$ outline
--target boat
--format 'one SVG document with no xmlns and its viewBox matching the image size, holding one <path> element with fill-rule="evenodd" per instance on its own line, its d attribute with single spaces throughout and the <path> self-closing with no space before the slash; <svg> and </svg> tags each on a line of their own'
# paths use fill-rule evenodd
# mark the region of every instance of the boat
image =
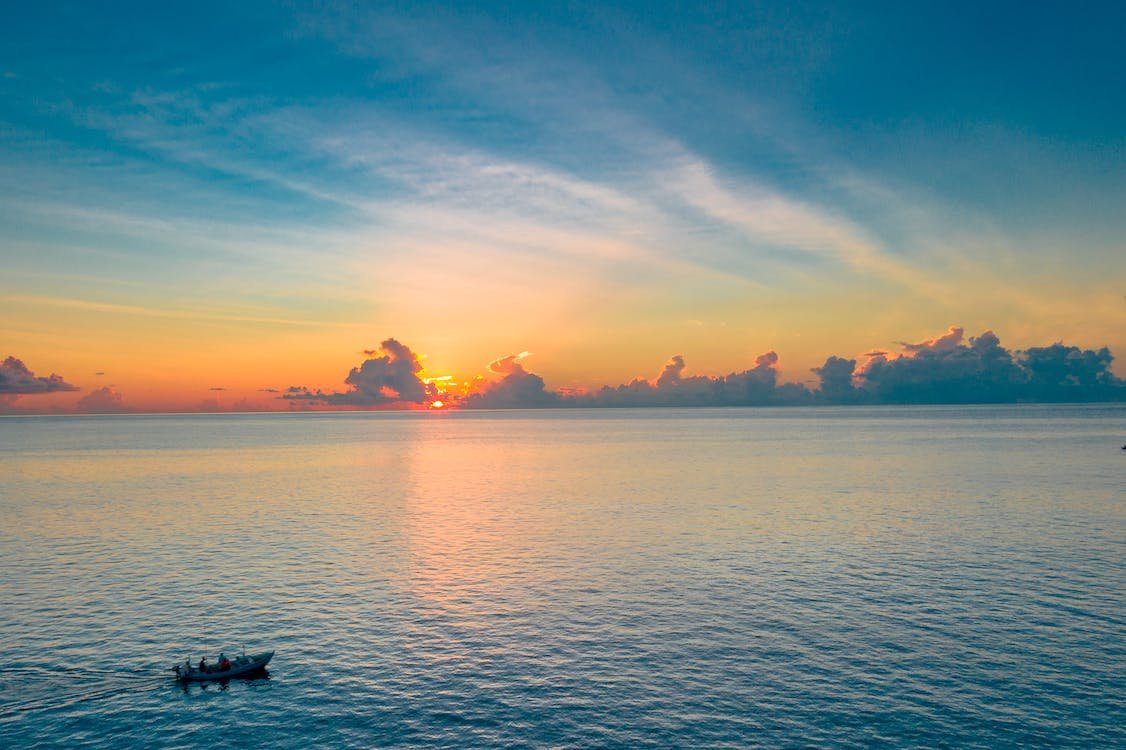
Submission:
<svg viewBox="0 0 1126 750">
<path fill-rule="evenodd" d="M 275 653 L 272 651 L 249 655 L 243 654 L 235 658 L 226 661 L 226 668 L 222 668 L 224 662 L 220 662 L 214 665 L 207 665 L 206 669 L 201 671 L 197 665 L 192 666 L 188 663 L 175 665 L 172 669 L 176 674 L 177 679 L 184 682 L 193 682 L 216 681 L 249 675 L 264 669 Z"/>
</svg>

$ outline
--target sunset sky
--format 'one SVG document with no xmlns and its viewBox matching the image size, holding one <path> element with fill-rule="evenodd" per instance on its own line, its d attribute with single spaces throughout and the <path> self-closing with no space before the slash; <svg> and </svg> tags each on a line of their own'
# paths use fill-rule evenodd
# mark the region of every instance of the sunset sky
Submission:
<svg viewBox="0 0 1126 750">
<path fill-rule="evenodd" d="M 8 406 L 68 409 L 93 392 L 135 409 L 283 408 L 275 390 L 341 391 L 349 374 L 392 336 L 422 358 L 423 376 L 498 377 L 487 365 L 512 355 L 554 389 L 587 389 L 657 376 L 671 356 L 682 354 L 690 373 L 717 374 L 746 370 L 772 350 L 780 381 L 811 383 L 828 355 L 852 358 L 942 336 L 953 325 L 973 337 L 992 330 L 1011 351 L 1057 343 L 1112 350 L 1121 377 L 1126 349 L 1126 5 L 983 3 L 814 4 L 802 3 L 577 3 L 327 3 L 19 4 L 6 8 L 0 38 L 0 356 L 17 358 L 38 378 L 57 374 L 78 390 L 10 397 Z"/>
</svg>

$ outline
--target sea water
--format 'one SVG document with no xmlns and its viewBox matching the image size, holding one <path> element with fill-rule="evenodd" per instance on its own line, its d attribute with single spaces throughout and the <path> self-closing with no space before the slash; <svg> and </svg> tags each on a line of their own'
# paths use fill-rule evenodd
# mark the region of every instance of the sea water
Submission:
<svg viewBox="0 0 1126 750">
<path fill-rule="evenodd" d="M 0 418 L 0 747 L 582 747 L 662 748 L 841 747 L 1126 747 L 1126 406 L 1074 406 L 280 414 Z M 243 650 L 277 652 L 265 678 L 181 687 L 167 670 L 175 662 Z"/>
</svg>

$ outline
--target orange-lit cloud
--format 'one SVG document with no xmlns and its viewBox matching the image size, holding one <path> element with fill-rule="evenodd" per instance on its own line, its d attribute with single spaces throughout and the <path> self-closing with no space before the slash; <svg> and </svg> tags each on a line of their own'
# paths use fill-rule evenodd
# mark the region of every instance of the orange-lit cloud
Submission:
<svg viewBox="0 0 1126 750">
<path fill-rule="evenodd" d="M 544 376 L 527 368 L 528 351 L 498 357 L 483 367 L 484 374 L 462 379 L 446 374 L 429 376 L 422 367 L 422 358 L 396 338 L 388 338 L 342 378 L 347 390 L 329 391 L 290 385 L 289 389 L 261 388 L 255 393 L 215 386 L 172 396 L 149 393 L 148 400 L 127 401 L 115 385 L 98 388 L 79 399 L 68 394 L 78 389 L 58 374 L 39 378 L 17 358 L 11 356 L 0 365 L 0 406 L 7 412 L 27 413 L 33 409 L 16 399 L 33 394 L 37 412 L 106 413 L 136 411 L 266 411 L 284 409 L 416 409 L 589 407 L 722 406 L 878 403 L 997 403 L 1023 401 L 1126 401 L 1126 382 L 1112 372 L 1113 356 L 1108 348 L 1085 349 L 1060 343 L 1009 351 L 991 330 L 967 339 L 964 327 L 952 326 L 943 334 L 901 344 L 899 353 L 878 349 L 853 357 L 833 355 L 811 370 L 816 379 L 806 384 L 782 381 L 780 356 L 773 350 L 754 357 L 752 367 L 723 375 L 691 374 L 685 355 L 675 354 L 649 379 L 640 377 L 624 383 L 593 388 L 569 386 L 549 387 Z"/>
<path fill-rule="evenodd" d="M 104 413 L 124 413 L 132 410 L 125 403 L 123 395 L 117 392 L 111 386 L 105 386 L 89 393 L 79 400 L 76 405 L 76 411 L 93 414 Z"/>
<path fill-rule="evenodd" d="M 940 336 L 928 339 L 915 343 L 900 342 L 905 352 L 913 354 L 925 351 L 950 351 L 956 349 L 963 339 L 964 335 L 964 328 L 957 326 L 950 326 L 947 332 Z"/>
</svg>

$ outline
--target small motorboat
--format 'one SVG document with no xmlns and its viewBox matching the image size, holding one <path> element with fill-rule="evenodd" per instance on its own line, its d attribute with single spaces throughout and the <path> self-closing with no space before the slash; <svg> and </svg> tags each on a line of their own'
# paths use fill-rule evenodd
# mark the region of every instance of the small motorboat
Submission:
<svg viewBox="0 0 1126 750">
<path fill-rule="evenodd" d="M 275 652 L 271 651 L 258 654 L 246 655 L 245 653 L 233 659 L 222 659 L 214 665 L 207 665 L 202 671 L 197 665 L 193 666 L 189 663 L 179 664 L 171 669 L 176 673 L 176 678 L 184 682 L 225 680 L 235 677 L 247 676 L 264 669 Z"/>
</svg>

